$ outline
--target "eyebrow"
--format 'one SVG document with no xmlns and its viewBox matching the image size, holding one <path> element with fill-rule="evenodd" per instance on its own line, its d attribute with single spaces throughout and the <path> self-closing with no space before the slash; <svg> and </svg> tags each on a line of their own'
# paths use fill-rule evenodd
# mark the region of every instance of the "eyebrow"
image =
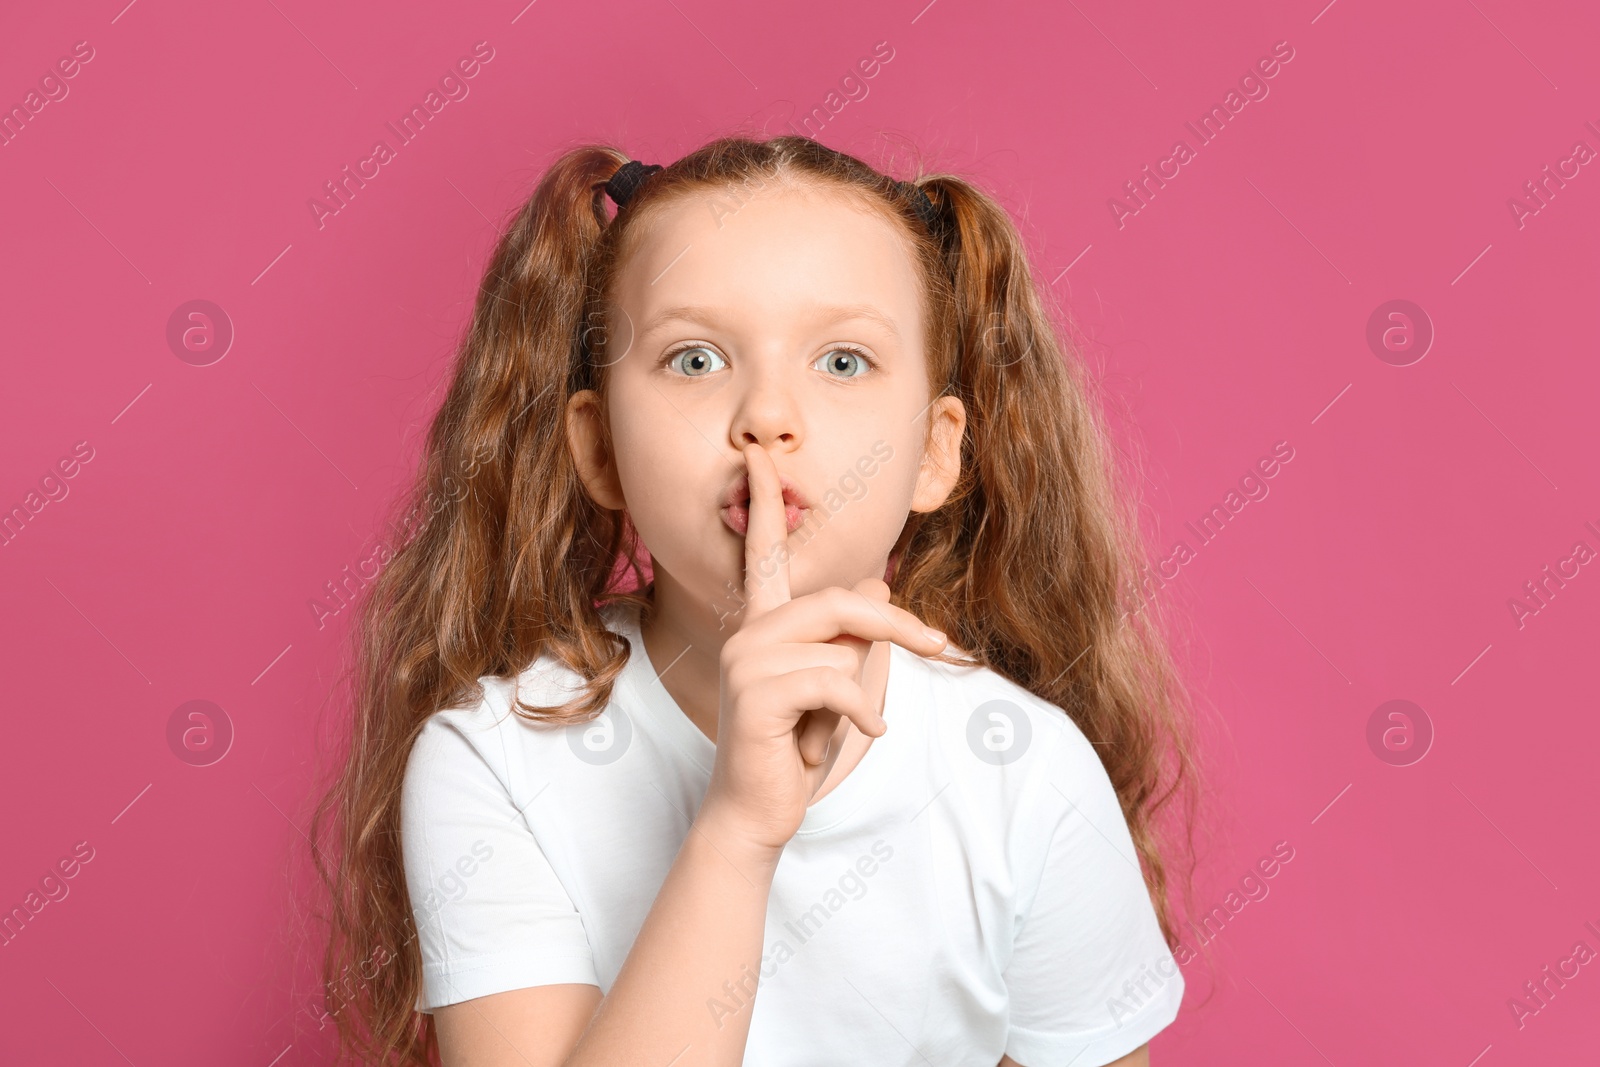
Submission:
<svg viewBox="0 0 1600 1067">
<path fill-rule="evenodd" d="M 838 306 L 812 306 L 808 319 L 820 327 L 831 326 L 854 319 L 869 321 L 883 328 L 897 341 L 902 340 L 899 330 L 890 319 L 875 307 L 865 304 Z M 703 305 L 680 305 L 663 309 L 651 318 L 641 332 L 641 336 L 650 334 L 671 321 L 691 322 L 714 328 L 723 327 L 725 320 L 721 309 Z"/>
</svg>

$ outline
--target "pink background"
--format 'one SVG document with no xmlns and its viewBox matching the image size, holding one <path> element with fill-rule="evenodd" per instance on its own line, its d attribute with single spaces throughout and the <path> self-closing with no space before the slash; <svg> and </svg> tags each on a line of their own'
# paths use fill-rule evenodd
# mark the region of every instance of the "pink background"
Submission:
<svg viewBox="0 0 1600 1067">
<path fill-rule="evenodd" d="M 1191 617 L 1193 686 L 1207 709 L 1214 806 L 1196 899 L 1209 909 L 1281 840 L 1295 856 L 1214 938 L 1215 972 L 1191 964 L 1185 1013 L 1153 1043 L 1157 1063 L 1518 1064 L 1594 1056 L 1600 965 L 1592 962 L 1521 1026 L 1506 1003 L 1600 928 L 1594 699 L 1600 565 L 1588 563 L 1520 626 L 1507 601 L 1581 542 L 1600 551 L 1594 406 L 1600 164 L 1588 163 L 1520 227 L 1507 202 L 1581 140 L 1600 151 L 1599 18 L 1583 3 L 1229 3 L 1206 13 L 1178 4 L 816 3 L 779 10 L 706 0 L 599 7 L 561 3 L 398 4 L 358 11 L 291 0 L 237 6 L 114 1 L 18 7 L 0 39 L 0 104 L 11 108 L 84 39 L 95 55 L 0 153 L 5 229 L 0 509 L 21 506 L 80 441 L 93 455 L 0 551 L 8 659 L 0 908 L 9 912 L 82 840 L 95 855 L 0 953 L 4 1063 L 313 1065 L 328 1058 L 307 951 L 285 872 L 304 847 L 318 718 L 339 665 L 346 611 L 320 628 L 310 602 L 371 552 L 379 518 L 408 474 L 497 228 L 557 150 L 582 139 L 612 140 L 638 159 L 666 162 L 747 118 L 780 132 L 885 40 L 894 56 L 815 134 L 906 177 L 904 142 L 992 190 L 1021 220 L 1043 276 L 1071 307 L 1146 473 L 1146 518 L 1160 555 L 1181 538 L 1196 551 L 1161 595 Z M 307 205 L 481 40 L 495 50 L 468 88 L 320 229 Z M 1119 228 L 1107 203 L 1178 139 L 1280 40 L 1295 54 L 1211 143 Z M 237 734 L 221 762 L 192 767 L 168 748 L 167 721 L 188 700 L 219 704 Z M 219 304 L 236 333 L 229 351 L 207 367 L 179 360 L 166 339 L 173 312 L 195 298 Z M 1437 334 L 1421 361 L 1395 367 L 1367 345 L 1368 318 L 1394 298 L 1418 304 Z M 1393 698 L 1418 704 L 1435 734 L 1422 761 L 1393 766 L 1368 745 L 1367 720 Z M 1281 440 L 1295 457 L 1204 547 L 1187 529 Z"/>
</svg>

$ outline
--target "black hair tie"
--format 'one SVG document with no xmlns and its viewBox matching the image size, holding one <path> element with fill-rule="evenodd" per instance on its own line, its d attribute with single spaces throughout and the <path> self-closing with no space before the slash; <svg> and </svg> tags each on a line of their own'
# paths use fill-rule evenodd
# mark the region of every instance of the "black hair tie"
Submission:
<svg viewBox="0 0 1600 1067">
<path fill-rule="evenodd" d="M 898 182 L 900 186 L 910 198 L 915 211 L 936 239 L 942 240 L 942 222 L 938 210 L 926 192 L 914 182 Z"/>
<path fill-rule="evenodd" d="M 651 175 L 663 169 L 661 165 L 647 164 L 634 160 L 623 164 L 605 184 L 605 191 L 620 209 L 629 201 L 642 183 Z"/>
</svg>

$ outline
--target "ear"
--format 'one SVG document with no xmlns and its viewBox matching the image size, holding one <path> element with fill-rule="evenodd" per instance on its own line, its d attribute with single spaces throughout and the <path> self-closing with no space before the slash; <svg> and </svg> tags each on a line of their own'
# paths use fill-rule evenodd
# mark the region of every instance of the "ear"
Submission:
<svg viewBox="0 0 1600 1067">
<path fill-rule="evenodd" d="M 959 480 L 962 444 L 966 419 L 964 406 L 958 397 L 947 395 L 938 399 L 930 409 L 930 441 L 919 468 L 918 479 L 911 505 L 912 512 L 931 512 L 943 505 Z"/>
<path fill-rule="evenodd" d="M 592 390 L 581 390 L 569 398 L 566 410 L 566 428 L 569 447 L 577 473 L 586 491 L 595 504 L 608 510 L 621 511 L 625 506 L 618 475 L 601 415 L 598 395 Z"/>
</svg>

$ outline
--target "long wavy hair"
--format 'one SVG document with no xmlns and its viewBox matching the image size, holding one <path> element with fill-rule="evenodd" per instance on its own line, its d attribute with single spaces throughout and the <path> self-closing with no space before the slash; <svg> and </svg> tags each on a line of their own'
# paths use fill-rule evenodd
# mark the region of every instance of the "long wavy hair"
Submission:
<svg viewBox="0 0 1600 1067">
<path fill-rule="evenodd" d="M 327 891 L 329 932 L 321 979 L 343 1048 L 369 1063 L 429 1064 L 438 1056 L 432 1016 L 414 1011 L 423 972 L 401 855 L 400 798 L 409 749 L 431 713 L 477 701 L 481 676 L 514 677 L 545 653 L 585 676 L 589 685 L 567 705 L 516 709 L 546 723 L 581 723 L 602 713 L 628 654 L 627 642 L 606 628 L 598 611 L 616 601 L 649 607 L 648 559 L 625 514 L 601 509 L 584 492 L 567 445 L 564 409 L 575 390 L 596 389 L 604 405 L 611 283 L 650 214 L 690 194 L 718 198 L 730 208 L 773 182 L 818 187 L 872 204 L 904 232 L 924 280 L 931 395 L 955 394 L 968 412 L 960 482 L 942 508 L 910 517 L 891 555 L 892 600 L 950 635 L 953 645 L 979 662 L 1064 710 L 1096 746 L 1120 801 L 1166 941 L 1178 945 L 1171 897 L 1180 884 L 1188 901 L 1197 763 L 1187 700 L 1156 605 L 1128 603 L 1146 562 L 1133 493 L 1127 492 L 1089 375 L 1049 311 L 1015 222 L 997 202 L 963 178 L 938 172 L 912 180 L 936 207 L 932 225 L 918 213 L 911 186 L 806 137 L 717 138 L 647 178 L 624 209 L 613 214 L 602 187 L 628 157 L 609 145 L 571 147 L 554 161 L 496 243 L 442 404 L 427 433 L 423 464 L 390 529 L 383 569 L 358 606 L 350 651 L 351 712 L 336 776 L 315 811 L 313 859 Z"/>
</svg>

